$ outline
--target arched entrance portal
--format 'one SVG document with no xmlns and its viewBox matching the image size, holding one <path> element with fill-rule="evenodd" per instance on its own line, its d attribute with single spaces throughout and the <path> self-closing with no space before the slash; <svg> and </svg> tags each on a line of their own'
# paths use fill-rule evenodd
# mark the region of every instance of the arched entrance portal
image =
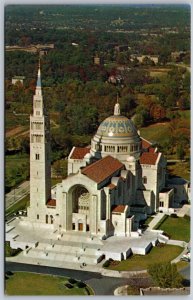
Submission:
<svg viewBox="0 0 193 300">
<path fill-rule="evenodd" d="M 75 185 L 77 186 L 73 187 L 72 194 L 72 230 L 85 232 L 90 230 L 90 204 L 91 196 L 89 192 L 84 186 L 80 185 Z"/>
</svg>

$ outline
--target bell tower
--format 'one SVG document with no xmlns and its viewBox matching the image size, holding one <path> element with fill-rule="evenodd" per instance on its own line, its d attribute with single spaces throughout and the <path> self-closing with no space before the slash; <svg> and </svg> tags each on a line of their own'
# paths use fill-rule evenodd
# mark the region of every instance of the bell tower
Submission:
<svg viewBox="0 0 193 300">
<path fill-rule="evenodd" d="M 33 112 L 30 118 L 30 206 L 28 210 L 28 216 L 31 221 L 41 222 L 45 223 L 45 210 L 47 201 L 51 196 L 51 173 L 50 150 L 50 124 L 49 117 L 44 106 L 41 83 L 40 60 L 39 62 L 38 74 L 35 94 L 33 97 Z"/>
</svg>

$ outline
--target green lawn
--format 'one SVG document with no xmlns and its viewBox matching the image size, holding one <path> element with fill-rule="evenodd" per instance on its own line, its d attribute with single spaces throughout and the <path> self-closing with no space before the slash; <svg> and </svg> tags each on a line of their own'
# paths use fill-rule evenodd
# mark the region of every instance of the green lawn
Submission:
<svg viewBox="0 0 193 300">
<path fill-rule="evenodd" d="M 68 278 L 56 276 L 38 274 L 23 272 L 16 272 L 6 280 L 6 292 L 5 290 L 6 295 L 80 295 L 85 296 L 83 295 L 88 295 L 88 291 L 93 294 L 92 290 L 88 287 L 84 288 L 78 288 L 76 284 L 74 284 L 72 289 L 68 289 L 64 284 L 68 282 Z"/>
<path fill-rule="evenodd" d="M 6 155 L 5 160 L 5 182 L 6 192 L 7 192 L 12 188 L 28 178 L 29 174 L 29 155 L 25 154 L 16 154 L 14 155 Z"/>
<path fill-rule="evenodd" d="M 148 225 L 154 218 L 150 216 L 150 217 L 147 218 L 144 223 L 146 225 Z"/>
<path fill-rule="evenodd" d="M 122 261 L 115 266 L 109 266 L 108 269 L 110 269 L 120 271 L 134 271 L 143 270 L 147 269 L 148 265 L 149 265 L 154 262 L 161 263 L 165 262 L 169 262 L 179 255 L 182 251 L 183 250 L 182 248 L 178 246 L 169 245 L 165 245 L 162 247 L 153 247 L 150 252 L 146 255 L 134 255 L 127 259 Z"/>
<path fill-rule="evenodd" d="M 172 163 L 171 165 L 171 163 L 167 165 L 167 169 L 171 175 L 178 176 L 179 176 L 189 181 L 190 181 L 190 163 L 188 162 L 175 162 L 177 163 Z"/>
<path fill-rule="evenodd" d="M 182 110 L 184 111 L 181 110 L 179 111 L 178 111 L 181 117 L 185 119 L 189 119 L 190 121 L 191 114 L 190 110 Z"/>
<path fill-rule="evenodd" d="M 180 218 L 175 218 L 169 217 L 160 225 L 159 229 L 164 231 L 166 233 L 172 238 L 170 239 L 179 240 L 180 240 L 188 242 L 190 239 L 190 218 L 187 216 L 183 217 L 185 218 L 178 217 Z"/>
<path fill-rule="evenodd" d="M 23 154 L 19 153 L 19 154 L 10 155 L 6 155 L 5 160 L 5 164 L 6 164 L 5 166 L 7 171 L 12 170 L 13 168 L 21 166 L 21 164 L 25 164 L 29 162 L 29 155 L 27 154 Z"/>
<path fill-rule="evenodd" d="M 167 136 L 169 125 L 169 123 L 156 123 L 158 124 L 149 125 L 151 126 L 144 127 L 140 129 L 140 135 L 144 138 L 150 141 L 158 143 L 163 144 L 164 140 L 167 140 Z"/>
</svg>

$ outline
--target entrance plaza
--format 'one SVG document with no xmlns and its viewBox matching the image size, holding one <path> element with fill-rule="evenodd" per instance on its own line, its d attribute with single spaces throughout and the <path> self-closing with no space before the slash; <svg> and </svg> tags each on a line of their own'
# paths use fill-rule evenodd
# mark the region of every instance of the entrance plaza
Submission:
<svg viewBox="0 0 193 300">
<path fill-rule="evenodd" d="M 39 264 L 50 266 L 56 266 L 64 268 L 77 269 L 83 268 L 88 270 L 99 271 L 103 262 L 107 259 L 111 258 L 115 260 L 120 260 L 128 258 L 132 253 L 144 255 L 159 241 L 166 242 L 166 240 L 160 231 L 146 231 L 141 235 L 136 233 L 136 237 L 120 237 L 112 236 L 105 240 L 101 240 L 97 236 L 93 236 L 88 232 L 78 232 L 74 231 L 61 233 L 57 230 L 53 231 L 52 229 L 48 230 L 47 226 L 42 226 L 30 223 L 25 220 L 25 217 L 19 217 L 13 219 L 6 224 L 6 240 L 11 242 L 11 248 L 21 248 L 23 251 L 18 256 L 7 259 L 10 260 L 24 263 Z"/>
</svg>

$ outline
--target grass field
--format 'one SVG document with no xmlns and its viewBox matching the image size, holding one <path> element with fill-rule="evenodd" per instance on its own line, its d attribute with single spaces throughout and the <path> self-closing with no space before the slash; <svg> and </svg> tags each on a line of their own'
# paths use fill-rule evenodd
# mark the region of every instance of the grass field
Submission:
<svg viewBox="0 0 193 300">
<path fill-rule="evenodd" d="M 12 188 L 13 186 L 17 186 L 19 184 L 23 181 L 26 180 L 29 175 L 29 155 L 25 154 L 16 154 L 12 155 L 6 155 L 5 160 L 5 179 L 6 179 L 5 183 L 7 187 Z"/>
<path fill-rule="evenodd" d="M 22 165 L 20 164 L 25 164 L 29 163 L 29 155 L 25 154 L 15 154 L 13 155 L 6 155 L 5 160 L 5 164 L 6 170 L 8 173 L 10 169 L 11 172 L 13 169 L 18 167 L 18 168 Z"/>
<path fill-rule="evenodd" d="M 169 126 L 169 122 L 164 122 L 166 123 L 158 123 L 145 127 L 141 128 L 140 131 L 140 135 L 144 138 L 152 142 L 161 143 L 162 143 L 167 139 L 167 135 Z"/>
<path fill-rule="evenodd" d="M 180 116 L 185 119 L 189 119 L 190 121 L 191 111 L 189 110 L 185 110 L 183 111 L 179 111 Z"/>
<path fill-rule="evenodd" d="M 5 127 L 6 131 L 9 130 L 10 130 L 16 127 L 17 126 L 27 126 L 29 129 L 29 114 L 28 116 L 24 115 L 23 116 L 21 115 L 18 116 L 14 115 L 12 111 L 10 110 L 6 110 L 5 113 Z"/>
<path fill-rule="evenodd" d="M 190 240 L 190 218 L 187 216 L 183 217 L 185 218 L 175 218 L 169 217 L 160 225 L 159 229 L 164 231 L 166 233 L 171 237 L 171 239 L 177 240 L 181 240 L 187 242 Z"/>
<path fill-rule="evenodd" d="M 169 262 L 179 255 L 182 251 L 184 249 L 180 248 L 182 247 L 170 245 L 166 245 L 162 247 L 153 247 L 151 251 L 146 255 L 145 256 L 141 255 L 134 255 L 129 258 L 126 260 L 121 261 L 118 265 L 114 266 L 109 266 L 108 268 L 113 270 L 122 271 L 132 271 L 143 270 L 147 269 L 148 266 L 154 262 L 162 263 L 165 262 Z"/>
<path fill-rule="evenodd" d="M 179 176 L 189 181 L 190 181 L 190 166 L 189 162 L 177 162 L 175 163 L 169 164 L 168 163 L 167 168 L 171 176 L 172 175 Z"/>
<path fill-rule="evenodd" d="M 48 275 L 36 274 L 24 272 L 17 272 L 12 275 L 6 280 L 6 295 L 77 295 L 86 296 L 90 294 L 93 294 L 92 290 L 88 287 L 84 288 L 78 288 L 76 284 L 74 284 L 72 289 L 68 289 L 65 285 L 68 281 L 68 279 L 64 277 L 54 276 Z"/>
</svg>

